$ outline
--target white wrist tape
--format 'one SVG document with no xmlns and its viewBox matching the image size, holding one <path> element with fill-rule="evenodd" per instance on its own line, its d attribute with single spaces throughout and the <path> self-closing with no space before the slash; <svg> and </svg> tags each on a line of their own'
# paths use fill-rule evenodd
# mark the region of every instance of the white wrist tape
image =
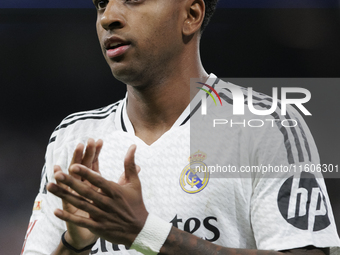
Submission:
<svg viewBox="0 0 340 255">
<path fill-rule="evenodd" d="M 134 249 L 146 255 L 155 255 L 159 253 L 161 248 L 166 240 L 169 234 L 172 227 L 172 224 L 165 221 L 154 215 L 149 214 L 147 218 L 144 226 L 140 233 L 138 234 L 131 247 L 131 249 Z"/>
</svg>

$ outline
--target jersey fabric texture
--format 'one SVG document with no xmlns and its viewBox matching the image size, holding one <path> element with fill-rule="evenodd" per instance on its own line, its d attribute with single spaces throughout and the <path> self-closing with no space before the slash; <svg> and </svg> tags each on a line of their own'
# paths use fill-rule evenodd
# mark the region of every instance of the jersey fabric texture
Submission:
<svg viewBox="0 0 340 255">
<path fill-rule="evenodd" d="M 104 143 L 99 159 L 100 170 L 103 177 L 116 182 L 124 171 L 123 160 L 130 144 L 137 144 L 135 160 L 142 170 L 139 174 L 141 180 L 144 202 L 148 212 L 156 215 L 174 226 L 219 245 L 232 248 L 239 248 L 273 250 L 285 250 L 313 245 L 317 247 L 332 247 L 332 252 L 336 252 L 340 244 L 329 199 L 323 179 L 308 173 L 301 173 L 297 176 L 288 175 L 283 178 L 275 176 L 267 177 L 252 173 L 249 177 L 214 178 L 213 173 L 196 174 L 191 170 L 196 166 L 210 165 L 217 158 L 223 158 L 218 162 L 222 165 L 232 165 L 239 169 L 243 166 L 268 165 L 319 164 L 319 156 L 313 139 L 303 119 L 295 109 L 289 108 L 290 119 L 294 119 L 299 123 L 294 129 L 285 127 L 281 122 L 259 128 L 246 128 L 242 125 L 238 125 L 234 128 L 224 128 L 224 135 L 217 140 L 213 151 L 205 147 L 204 143 L 189 142 L 192 137 L 191 118 L 202 118 L 200 112 L 204 91 L 200 91 L 175 123 L 172 128 L 150 146 L 134 135 L 134 130 L 126 111 L 126 98 L 116 103 L 100 109 L 73 114 L 64 119 L 51 135 L 46 154 L 46 162 L 43 168 L 39 193 L 36 198 L 32 214 L 21 254 L 27 255 L 50 254 L 59 244 L 62 233 L 66 230 L 66 224 L 54 216 L 53 211 L 57 208 L 62 208 L 61 200 L 47 191 L 46 186 L 48 182 L 55 182 L 53 174 L 53 165 L 59 165 L 66 173 L 77 143 L 86 143 L 89 138 L 102 139 Z M 207 98 L 208 108 L 211 116 L 218 116 L 220 112 L 232 118 L 232 94 L 230 90 L 221 88 L 217 85 L 236 86 L 224 82 L 212 74 L 206 83 L 216 89 L 223 102 L 223 106 L 214 108 L 209 106 L 214 103 Z M 122 245 L 112 244 L 99 238 L 90 254 L 106 255 L 111 254 L 141 254 Z M 265 109 L 270 103 L 268 96 L 256 93 L 252 96 L 258 107 Z M 275 113 L 264 118 L 285 118 Z M 244 119 L 255 118 L 246 111 Z M 210 138 L 203 135 L 202 140 Z M 246 97 L 246 90 L 242 89 Z"/>
</svg>

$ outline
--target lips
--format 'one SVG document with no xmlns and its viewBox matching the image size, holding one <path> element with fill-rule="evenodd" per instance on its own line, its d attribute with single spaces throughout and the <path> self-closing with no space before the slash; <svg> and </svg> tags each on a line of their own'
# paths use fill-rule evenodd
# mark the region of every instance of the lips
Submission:
<svg viewBox="0 0 340 255">
<path fill-rule="evenodd" d="M 123 55 L 130 47 L 131 43 L 120 38 L 115 36 L 112 36 L 112 37 L 105 39 L 104 44 L 105 50 L 106 48 L 106 53 L 107 57 L 112 58 L 114 58 Z"/>
</svg>

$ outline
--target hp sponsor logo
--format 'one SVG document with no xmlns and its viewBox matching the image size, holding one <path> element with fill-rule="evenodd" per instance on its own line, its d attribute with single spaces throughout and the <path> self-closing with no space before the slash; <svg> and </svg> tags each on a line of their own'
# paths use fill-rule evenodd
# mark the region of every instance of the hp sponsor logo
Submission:
<svg viewBox="0 0 340 255">
<path fill-rule="evenodd" d="M 302 172 L 300 178 L 291 177 L 285 181 L 280 189 L 278 196 L 278 207 L 284 219 L 293 226 L 302 230 L 317 231 L 323 230 L 331 224 L 328 215 L 328 210 L 325 197 L 313 174 Z"/>
</svg>

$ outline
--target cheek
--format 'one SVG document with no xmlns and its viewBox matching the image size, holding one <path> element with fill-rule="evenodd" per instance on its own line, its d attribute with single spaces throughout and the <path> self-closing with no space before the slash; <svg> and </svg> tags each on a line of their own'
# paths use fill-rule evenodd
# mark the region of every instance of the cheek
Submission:
<svg viewBox="0 0 340 255">
<path fill-rule="evenodd" d="M 149 39 L 154 40 L 163 40 L 165 44 L 169 40 L 176 40 L 176 36 L 180 38 L 181 36 L 180 28 L 179 13 L 173 10 L 173 8 L 167 7 L 167 8 L 164 7 L 160 8 L 155 8 L 151 14 L 150 11 L 134 16 L 137 18 L 133 21 L 137 23 L 138 31 L 142 34 L 146 35 Z M 139 16 L 140 18 L 136 17 Z"/>
<path fill-rule="evenodd" d="M 153 22 L 149 23 L 141 30 L 141 33 L 145 35 L 145 37 L 143 36 L 144 40 L 147 41 L 150 46 L 157 48 L 164 48 L 165 45 L 169 46 L 173 45 L 174 46 L 181 42 L 182 36 L 180 32 L 179 31 L 178 27 L 175 26 L 178 24 L 174 23 L 171 19 L 168 21 L 153 20 Z"/>
</svg>

